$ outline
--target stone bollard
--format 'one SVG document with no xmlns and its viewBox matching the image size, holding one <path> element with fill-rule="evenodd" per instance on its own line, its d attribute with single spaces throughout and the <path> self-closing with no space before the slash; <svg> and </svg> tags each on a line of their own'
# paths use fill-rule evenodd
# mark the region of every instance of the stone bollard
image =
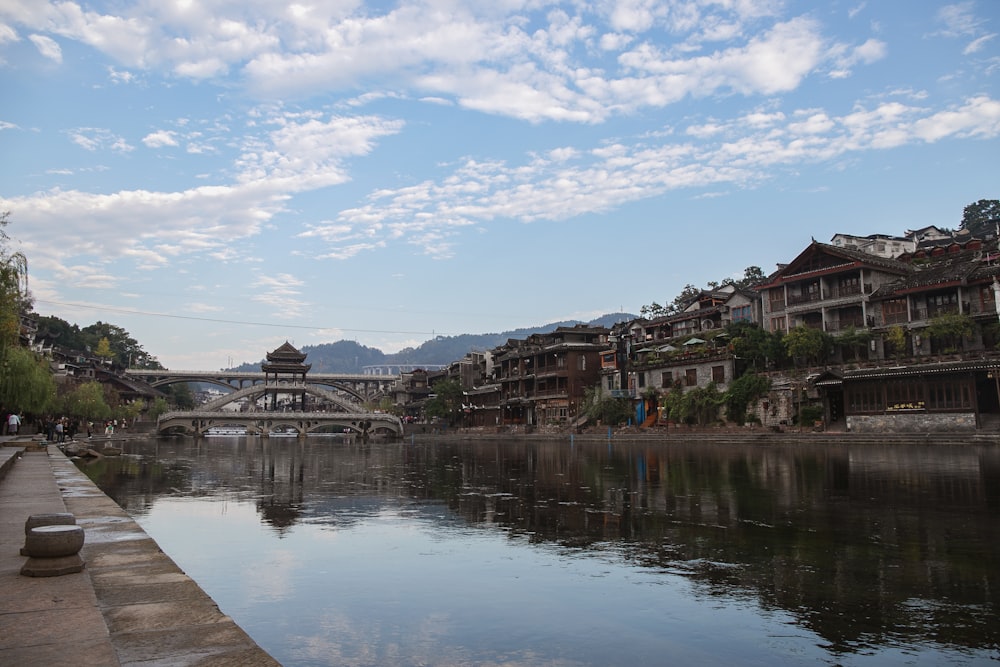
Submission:
<svg viewBox="0 0 1000 667">
<path fill-rule="evenodd" d="M 36 514 L 29 516 L 25 523 L 25 532 L 26 540 L 31 529 L 39 526 L 56 525 L 76 525 L 75 517 L 72 513 L 64 512 L 62 513 L 54 513 Z M 20 551 L 21 556 L 30 556 L 26 545 Z"/>
<path fill-rule="evenodd" d="M 81 526 L 75 525 L 58 524 L 39 526 L 28 529 L 25 545 L 29 558 L 20 571 L 20 575 L 36 577 L 48 577 L 76 573 L 83 570 L 84 562 L 78 554 L 84 543 L 84 531 Z"/>
</svg>

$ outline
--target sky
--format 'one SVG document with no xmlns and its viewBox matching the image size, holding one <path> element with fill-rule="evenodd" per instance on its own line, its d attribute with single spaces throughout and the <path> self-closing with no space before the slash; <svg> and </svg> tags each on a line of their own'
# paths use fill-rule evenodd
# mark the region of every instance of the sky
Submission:
<svg viewBox="0 0 1000 667">
<path fill-rule="evenodd" d="M 1000 1 L 927 1 L 637 0 L 574 2 L 535 0 L 361 2 L 356 0 L 0 0 L 0 211 L 7 211 L 11 249 L 26 254 L 36 312 L 83 326 L 102 320 L 120 326 L 170 370 L 216 370 L 260 359 L 287 340 L 297 347 L 349 340 L 390 353 L 440 336 L 499 332 L 669 303 L 689 284 L 700 288 L 759 266 L 767 274 L 796 257 L 813 240 L 828 242 L 836 234 L 897 234 L 931 225 L 957 229 L 966 204 L 1000 197 Z"/>
</svg>

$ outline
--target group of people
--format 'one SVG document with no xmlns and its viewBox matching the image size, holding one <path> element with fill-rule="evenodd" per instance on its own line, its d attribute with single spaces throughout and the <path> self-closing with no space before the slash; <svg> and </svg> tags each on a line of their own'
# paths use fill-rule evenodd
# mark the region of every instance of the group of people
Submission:
<svg viewBox="0 0 1000 667">
<path fill-rule="evenodd" d="M 68 439 L 72 440 L 81 429 L 81 424 L 79 420 L 62 417 L 58 418 L 49 416 L 39 421 L 38 430 L 45 433 L 46 439 L 51 442 L 64 442 Z M 2 425 L 6 435 L 18 435 L 24 423 L 22 415 L 12 412 L 4 417 Z M 111 419 L 98 424 L 96 428 L 103 428 L 104 434 L 109 435 L 114 433 L 119 427 L 124 429 L 126 424 L 125 420 Z M 88 420 L 83 423 L 88 438 L 94 434 L 95 428 L 94 422 Z"/>
</svg>

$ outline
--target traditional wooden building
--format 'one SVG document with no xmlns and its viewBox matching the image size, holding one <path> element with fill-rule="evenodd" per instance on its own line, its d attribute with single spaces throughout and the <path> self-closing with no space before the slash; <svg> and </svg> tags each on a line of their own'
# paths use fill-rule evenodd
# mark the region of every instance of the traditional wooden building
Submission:
<svg viewBox="0 0 1000 667">
<path fill-rule="evenodd" d="M 527 426 L 568 424 L 576 417 L 581 408 L 587 389 L 599 382 L 601 374 L 601 353 L 608 348 L 608 328 L 579 325 L 574 327 L 560 327 L 551 333 L 534 334 L 523 340 L 513 339 L 493 350 L 494 366 L 497 381 L 500 386 L 500 425 L 522 425 Z"/>
<path fill-rule="evenodd" d="M 287 341 L 282 345 L 266 355 L 266 360 L 261 367 L 265 375 L 264 409 L 272 411 L 285 410 L 306 411 L 306 376 L 312 365 L 303 363 L 307 355 L 299 351 Z"/>
<path fill-rule="evenodd" d="M 843 398 L 848 430 L 856 432 L 921 432 L 974 430 L 988 425 L 994 429 L 1000 426 L 1000 359 L 981 359 L 901 366 L 864 368 L 845 371 L 843 379 Z"/>
<path fill-rule="evenodd" d="M 801 325 L 832 333 L 843 331 L 849 328 L 860 329 L 871 326 L 874 322 L 869 305 L 870 295 L 881 286 L 915 271 L 910 264 L 848 248 L 840 248 L 814 241 L 790 263 L 782 267 L 758 288 L 761 295 L 762 323 L 765 329 L 774 332 L 786 332 Z"/>
</svg>

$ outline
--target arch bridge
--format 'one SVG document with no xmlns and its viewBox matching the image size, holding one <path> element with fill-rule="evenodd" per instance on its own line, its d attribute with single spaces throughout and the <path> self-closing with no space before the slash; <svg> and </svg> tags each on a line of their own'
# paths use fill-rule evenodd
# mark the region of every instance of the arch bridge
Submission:
<svg viewBox="0 0 1000 667">
<path fill-rule="evenodd" d="M 241 371 L 184 371 L 133 369 L 127 369 L 124 376 L 140 380 L 156 388 L 163 387 L 171 384 L 195 382 L 211 384 L 225 389 L 238 390 L 250 386 L 267 384 L 267 374 L 263 372 Z M 316 387 L 330 387 L 354 396 L 359 402 L 373 399 L 390 390 L 400 379 L 400 375 L 386 375 L 331 373 L 309 373 L 307 384 Z"/>
<path fill-rule="evenodd" d="M 248 435 L 268 436 L 274 433 L 295 432 L 299 437 L 318 432 L 352 432 L 366 437 L 370 434 L 401 438 L 403 430 L 402 421 L 394 415 L 366 410 L 361 402 L 371 397 L 370 391 L 383 391 L 397 381 L 394 377 L 338 374 L 318 374 L 310 376 L 308 380 L 267 378 L 264 373 L 215 373 L 195 371 L 132 371 L 127 373 L 136 379 L 141 378 L 154 387 L 180 382 L 208 382 L 228 388 L 232 391 L 191 411 L 173 411 L 160 416 L 157 421 L 157 432 L 163 434 L 181 432 L 199 437 L 213 429 L 232 428 L 244 430 Z M 332 411 L 233 410 L 229 405 L 246 398 L 250 406 L 256 406 L 260 397 L 273 394 L 310 395 L 326 406 L 332 407 Z"/>
<path fill-rule="evenodd" d="M 212 429 L 226 428 L 245 429 L 247 435 L 267 437 L 273 434 L 293 432 L 300 438 L 310 433 L 336 433 L 349 432 L 363 436 L 374 435 L 398 438 L 402 436 L 403 426 L 399 418 L 391 414 L 363 412 L 354 413 L 342 412 L 329 413 L 319 412 L 253 412 L 237 413 L 225 411 L 200 411 L 169 412 L 163 415 L 157 421 L 157 431 L 164 434 L 180 432 L 197 437 L 204 436 Z"/>
</svg>

